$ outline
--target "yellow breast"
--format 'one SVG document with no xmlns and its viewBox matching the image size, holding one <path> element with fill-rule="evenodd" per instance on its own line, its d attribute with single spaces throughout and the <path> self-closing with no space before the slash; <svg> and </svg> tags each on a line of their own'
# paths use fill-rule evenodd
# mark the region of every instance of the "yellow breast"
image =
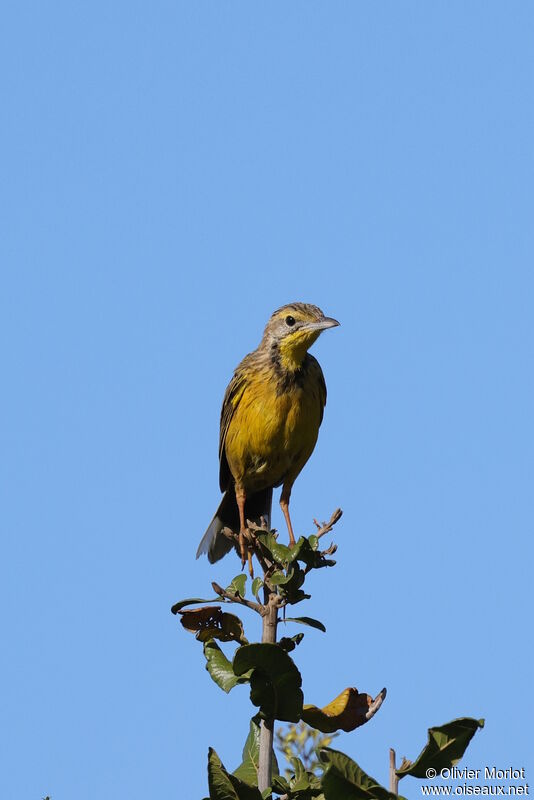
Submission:
<svg viewBox="0 0 534 800">
<path fill-rule="evenodd" d="M 300 385 L 294 380 L 283 392 L 271 374 L 262 371 L 260 375 L 252 376 L 240 398 L 227 431 L 225 449 L 229 467 L 237 485 L 241 485 L 248 491 L 256 491 L 273 486 L 277 486 L 288 479 L 292 482 L 299 473 L 311 454 L 315 445 L 321 420 L 323 403 L 319 386 L 311 377 Z"/>
</svg>

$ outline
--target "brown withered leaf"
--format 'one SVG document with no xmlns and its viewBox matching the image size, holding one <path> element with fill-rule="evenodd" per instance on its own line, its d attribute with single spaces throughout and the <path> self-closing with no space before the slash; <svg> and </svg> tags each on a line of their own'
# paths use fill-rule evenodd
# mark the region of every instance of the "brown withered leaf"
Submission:
<svg viewBox="0 0 534 800">
<path fill-rule="evenodd" d="M 248 642 L 244 635 L 243 625 L 241 620 L 236 615 L 221 611 L 221 606 L 205 606 L 205 607 L 181 611 L 177 612 L 181 615 L 181 623 L 186 630 L 196 633 L 196 638 L 203 642 L 213 638 L 222 641 L 236 641 L 242 644 L 247 644 Z"/>
<path fill-rule="evenodd" d="M 360 692 L 354 687 L 348 687 L 330 703 L 321 709 L 314 705 L 303 705 L 302 720 L 312 727 L 326 733 L 332 733 L 337 730 L 349 732 L 369 721 L 379 709 L 386 695 L 386 689 L 382 690 L 374 699 L 369 695 Z"/>
</svg>

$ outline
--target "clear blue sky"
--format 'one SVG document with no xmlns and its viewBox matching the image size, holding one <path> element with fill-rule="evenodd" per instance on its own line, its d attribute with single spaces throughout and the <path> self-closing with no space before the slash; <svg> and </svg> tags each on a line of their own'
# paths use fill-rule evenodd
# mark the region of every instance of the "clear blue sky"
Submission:
<svg viewBox="0 0 534 800">
<path fill-rule="evenodd" d="M 295 657 L 303 675 L 306 701 L 322 705 L 349 684 L 371 693 L 388 686 L 388 700 L 372 723 L 337 742 L 377 779 L 387 780 L 388 747 L 413 758 L 426 740 L 426 728 L 463 714 L 487 718 L 464 764 L 526 767 L 534 784 L 532 745 L 533 380 L 534 206 L 534 8 L 529 2 L 309 2 L 273 3 L 94 2 L 24 0 L 4 6 L 0 35 L 0 80 L 2 85 L 1 290 L 2 715 L 0 794 L 8 800 L 122 800 L 204 797 L 206 750 L 212 744 L 230 769 L 237 765 L 250 714 L 246 687 L 224 696 L 203 670 L 201 648 L 168 611 L 178 598 L 208 593 L 211 579 L 225 584 L 238 570 L 230 557 L 214 567 L 193 555 L 219 500 L 217 451 L 220 402 L 234 367 L 258 342 L 270 311 L 289 300 L 311 301 L 343 323 L 313 347 L 325 373 L 330 396 L 317 449 L 294 488 L 292 507 L 297 532 L 312 533 L 312 517 L 327 518 L 338 504 L 346 512 L 337 529 L 339 565 L 311 579 L 312 600 L 301 610 L 326 622 L 328 635 L 309 630 Z M 408 778 L 400 787 L 411 799 L 419 796 L 418 783 Z M 257 620 L 246 618 L 251 639 Z M 283 530 L 278 506 L 273 521 Z"/>
</svg>

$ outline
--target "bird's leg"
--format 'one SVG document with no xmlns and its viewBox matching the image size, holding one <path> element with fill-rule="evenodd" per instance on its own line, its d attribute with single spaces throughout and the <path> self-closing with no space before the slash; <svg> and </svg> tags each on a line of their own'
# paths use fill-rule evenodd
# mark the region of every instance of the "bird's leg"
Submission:
<svg viewBox="0 0 534 800">
<path fill-rule="evenodd" d="M 242 568 L 243 568 L 247 557 L 246 552 L 245 538 L 244 534 L 246 529 L 245 515 L 244 511 L 245 507 L 246 496 L 244 490 L 236 488 L 235 492 L 239 513 L 240 524 L 239 541 Z M 250 562 L 251 556 L 249 556 L 249 569 L 252 567 Z"/>
<path fill-rule="evenodd" d="M 280 499 L 280 506 L 284 515 L 289 533 L 289 548 L 293 547 L 295 543 L 295 539 L 289 512 L 289 500 L 290 498 L 292 485 L 284 484 Z"/>
</svg>

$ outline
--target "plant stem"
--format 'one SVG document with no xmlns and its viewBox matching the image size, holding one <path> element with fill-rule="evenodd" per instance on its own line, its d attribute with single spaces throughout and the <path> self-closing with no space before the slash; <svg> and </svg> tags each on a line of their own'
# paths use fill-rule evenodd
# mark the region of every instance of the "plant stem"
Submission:
<svg viewBox="0 0 534 800">
<path fill-rule="evenodd" d="M 399 779 L 396 773 L 396 755 L 394 749 L 390 748 L 389 754 L 390 756 L 390 792 L 396 795 L 398 794 L 398 785 Z"/>
<path fill-rule="evenodd" d="M 261 720 L 260 727 L 259 757 L 258 772 L 258 787 L 261 793 L 271 785 L 272 775 L 274 719 L 268 720 Z M 278 608 L 277 595 L 265 589 L 265 614 L 263 615 L 262 638 L 262 643 L 276 643 L 277 627 L 278 618 L 277 617 Z"/>
</svg>

